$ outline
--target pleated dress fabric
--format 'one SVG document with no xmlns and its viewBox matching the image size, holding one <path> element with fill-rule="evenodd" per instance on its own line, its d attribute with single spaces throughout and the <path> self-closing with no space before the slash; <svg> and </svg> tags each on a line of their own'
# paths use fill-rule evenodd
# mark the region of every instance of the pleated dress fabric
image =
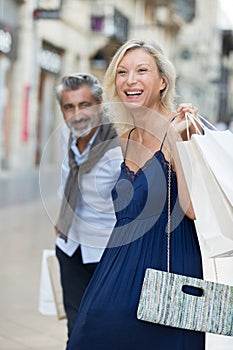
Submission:
<svg viewBox="0 0 233 350">
<path fill-rule="evenodd" d="M 167 226 L 168 214 L 167 205 L 168 163 L 165 159 L 161 146 L 160 150 L 155 153 L 137 173 L 132 172 L 123 161 L 119 178 L 112 192 L 117 220 L 108 245 L 84 295 L 74 329 L 68 345 L 69 350 L 191 350 L 205 350 L 205 333 L 164 326 L 143 321 L 137 319 L 137 309 L 145 271 L 148 267 L 167 271 Z M 179 205 L 176 175 L 172 170 L 171 183 L 171 204 L 172 208 L 171 219 L 172 232 L 171 237 L 171 272 L 182 274 L 199 278 L 203 278 L 201 255 L 194 222 L 184 215 Z"/>
</svg>

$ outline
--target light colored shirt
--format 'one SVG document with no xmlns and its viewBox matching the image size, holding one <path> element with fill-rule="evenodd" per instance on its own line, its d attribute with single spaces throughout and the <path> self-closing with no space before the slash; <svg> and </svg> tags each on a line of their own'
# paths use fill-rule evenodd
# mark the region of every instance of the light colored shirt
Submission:
<svg viewBox="0 0 233 350">
<path fill-rule="evenodd" d="M 122 154 L 120 146 L 109 149 L 89 173 L 82 174 L 79 179 L 79 191 L 77 199 L 77 204 L 73 221 L 68 234 L 68 239 L 66 243 L 62 238 L 58 237 L 56 241 L 57 246 L 65 253 L 71 257 L 80 245 L 82 257 L 84 263 L 91 263 L 99 261 L 107 244 L 111 233 L 116 221 L 112 200 L 111 191 L 115 184 L 120 172 L 120 165 L 122 161 Z M 98 129 L 85 150 L 81 155 L 76 145 L 76 139 L 73 140 L 71 147 L 75 155 L 75 160 L 79 166 L 86 160 L 91 147 L 97 134 Z M 62 179 L 60 188 L 58 192 L 60 199 L 62 199 L 67 178 L 69 173 L 68 154 L 64 158 L 62 165 Z"/>
</svg>

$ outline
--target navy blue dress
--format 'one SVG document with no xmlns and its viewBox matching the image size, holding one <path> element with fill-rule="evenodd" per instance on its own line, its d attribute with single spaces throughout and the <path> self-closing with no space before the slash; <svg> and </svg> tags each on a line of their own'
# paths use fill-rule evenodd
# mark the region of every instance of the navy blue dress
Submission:
<svg viewBox="0 0 233 350">
<path fill-rule="evenodd" d="M 108 245 L 84 295 L 74 329 L 68 345 L 69 350 L 184 350 L 205 350 L 205 333 L 190 331 L 154 324 L 140 320 L 136 317 L 141 288 L 146 268 L 150 267 L 166 271 L 167 253 L 167 237 L 166 230 L 168 214 L 167 209 L 167 198 L 168 164 L 164 157 L 162 147 L 135 175 L 123 162 L 120 176 L 112 192 L 116 213 L 117 221 Z M 171 272 L 202 278 L 202 264 L 200 250 L 194 223 L 181 210 L 177 197 L 177 187 L 176 174 L 172 171 L 171 190 L 172 213 L 171 218 L 172 231 L 171 236 Z"/>
</svg>

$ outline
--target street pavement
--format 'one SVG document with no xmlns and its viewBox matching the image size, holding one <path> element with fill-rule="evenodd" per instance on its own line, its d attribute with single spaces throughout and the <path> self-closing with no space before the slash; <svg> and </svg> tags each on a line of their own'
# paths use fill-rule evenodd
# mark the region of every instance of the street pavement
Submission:
<svg viewBox="0 0 233 350">
<path fill-rule="evenodd" d="M 57 214 L 57 201 L 56 194 L 53 190 L 52 172 L 50 172 L 47 181 L 50 185 L 50 192 L 44 201 L 40 195 L 40 190 L 37 171 L 18 174 L 9 174 L 0 176 L 0 208 L 1 236 L 0 255 L 1 259 L 0 270 L 0 350 L 24 350 L 29 349 L 52 350 L 65 350 L 66 334 L 66 320 L 58 320 L 57 316 L 43 315 L 38 311 L 40 278 L 42 253 L 43 249 L 54 249 L 55 236 L 53 229 L 53 219 Z"/>
</svg>

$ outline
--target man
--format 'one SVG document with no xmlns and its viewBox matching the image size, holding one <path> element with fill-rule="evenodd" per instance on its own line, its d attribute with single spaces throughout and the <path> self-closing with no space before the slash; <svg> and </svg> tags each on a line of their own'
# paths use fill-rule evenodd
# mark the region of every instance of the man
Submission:
<svg viewBox="0 0 233 350">
<path fill-rule="evenodd" d="M 63 292 L 64 306 L 67 316 L 68 340 L 71 334 L 83 294 L 103 253 L 115 222 L 115 215 L 111 195 L 111 191 L 118 177 L 122 160 L 122 155 L 116 131 L 104 114 L 102 109 L 103 95 L 102 87 L 96 77 L 90 74 L 75 73 L 71 75 L 63 77 L 56 90 L 56 94 L 65 122 L 69 129 L 68 153 L 63 161 L 62 168 L 62 186 L 64 187 L 60 212 L 56 227 L 57 238 L 56 243 L 56 254 L 60 263 L 61 281 Z"/>
</svg>

